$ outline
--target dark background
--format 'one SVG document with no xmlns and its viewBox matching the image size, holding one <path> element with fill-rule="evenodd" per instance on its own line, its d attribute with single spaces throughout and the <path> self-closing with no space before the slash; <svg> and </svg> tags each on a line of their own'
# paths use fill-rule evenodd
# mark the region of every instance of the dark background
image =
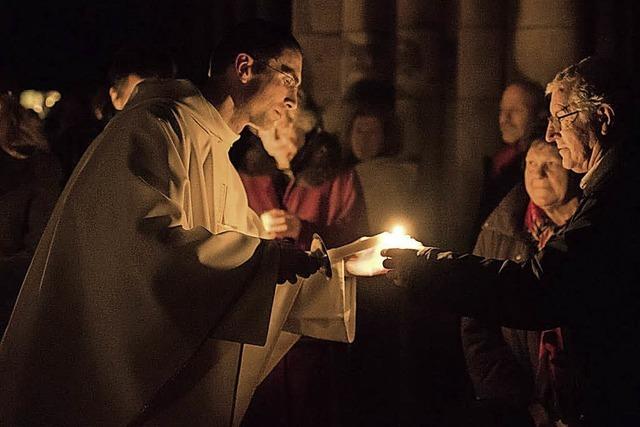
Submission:
<svg viewBox="0 0 640 427">
<path fill-rule="evenodd" d="M 0 4 L 0 89 L 35 89 L 80 90 L 103 83 L 113 53 L 122 45 L 131 41 L 144 42 L 167 49 L 174 57 L 178 65 L 180 76 L 200 81 L 205 77 L 209 52 L 225 29 L 239 20 L 259 16 L 289 25 L 291 21 L 291 8 L 288 2 L 186 0 L 182 1 L 134 0 L 83 1 L 75 0 L 49 1 L 2 0 Z"/>
</svg>

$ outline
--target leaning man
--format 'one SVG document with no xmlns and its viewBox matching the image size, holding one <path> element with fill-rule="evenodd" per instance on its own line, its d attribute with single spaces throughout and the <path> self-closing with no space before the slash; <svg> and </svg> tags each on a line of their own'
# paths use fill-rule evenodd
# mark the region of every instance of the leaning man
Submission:
<svg viewBox="0 0 640 427">
<path fill-rule="evenodd" d="M 281 243 L 259 239 L 264 232 L 258 216 L 249 209 L 241 181 L 226 153 L 244 126 L 269 127 L 288 109 L 296 108 L 302 63 L 301 49 L 290 33 L 261 21 L 239 25 L 222 39 L 212 58 L 212 74 L 204 96 L 188 81 L 148 79 L 137 85 L 126 107 L 91 145 L 74 172 L 59 201 L 36 252 L 0 348 L 0 415 L 3 425 L 239 425 L 255 387 L 304 329 L 304 321 L 288 322 L 289 313 L 303 313 L 296 276 L 307 277 L 318 269 L 318 262 L 304 252 Z M 324 283 L 322 289 L 331 289 L 335 282 Z"/>
</svg>

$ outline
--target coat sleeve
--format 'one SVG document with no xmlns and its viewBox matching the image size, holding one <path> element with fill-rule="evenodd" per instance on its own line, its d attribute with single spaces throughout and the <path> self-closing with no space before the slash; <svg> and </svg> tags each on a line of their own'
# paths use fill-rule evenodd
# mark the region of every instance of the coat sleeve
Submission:
<svg viewBox="0 0 640 427">
<path fill-rule="evenodd" d="M 21 250 L 8 256 L 0 256 L 0 277 L 2 281 L 0 288 L 0 301 L 12 305 L 17 295 L 38 242 L 42 234 L 60 193 L 60 186 L 62 173 L 58 162 L 53 155 L 38 153 L 27 161 L 32 162 L 33 175 L 30 177 L 31 181 L 29 199 L 21 227 Z"/>
<path fill-rule="evenodd" d="M 515 358 L 512 351 L 506 342 L 499 327 L 495 325 L 489 325 L 472 318 L 463 317 L 461 321 L 461 332 L 462 344 L 469 374 L 477 397 L 483 399 L 496 399 L 516 405 L 528 404 L 531 397 L 531 385 L 522 369 Z"/>
<path fill-rule="evenodd" d="M 499 326 L 464 316 L 461 320 L 461 339 L 468 371 L 477 397 L 481 399 L 496 399 L 514 405 L 526 405 L 531 400 L 531 382 L 516 359 L 511 348 L 506 341 Z M 495 237 L 489 229 L 480 231 L 473 254 L 487 254 L 492 252 L 492 236 L 495 247 Z"/>
<path fill-rule="evenodd" d="M 553 238 L 541 252 L 525 263 L 484 258 L 468 254 L 461 255 L 432 248 L 408 263 L 400 273 L 408 285 L 443 302 L 463 315 L 517 329 L 543 330 L 566 324 L 575 315 L 586 316 L 586 301 L 598 303 L 597 284 L 593 283 L 596 269 L 602 264 L 600 251 L 591 244 L 593 231 L 590 218 L 581 216 L 573 219 L 570 228 Z"/>
</svg>

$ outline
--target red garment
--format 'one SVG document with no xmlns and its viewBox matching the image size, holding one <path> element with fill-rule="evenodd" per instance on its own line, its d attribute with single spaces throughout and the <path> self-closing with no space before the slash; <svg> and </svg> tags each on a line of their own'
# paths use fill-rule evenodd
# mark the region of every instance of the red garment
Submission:
<svg viewBox="0 0 640 427">
<path fill-rule="evenodd" d="M 507 145 L 501 149 L 493 156 L 492 161 L 490 173 L 490 179 L 494 180 L 498 177 L 515 162 L 517 161 L 519 157 L 522 153 L 522 151 L 517 144 L 512 145 Z"/>
<path fill-rule="evenodd" d="M 526 209 L 524 223 L 526 228 L 530 234 L 537 243 L 537 249 L 542 250 L 550 238 L 556 230 L 556 226 L 548 217 L 541 208 L 536 205 L 531 201 L 530 201 Z"/>
<path fill-rule="evenodd" d="M 552 395 L 545 398 L 552 402 L 558 402 L 557 394 L 561 384 L 562 379 L 561 364 L 562 353 L 564 346 L 561 327 L 553 329 L 542 331 L 540 336 L 538 369 L 536 375 L 539 388 L 539 393 Z M 542 250 L 553 234 L 557 232 L 558 227 L 550 219 L 541 208 L 530 201 L 525 214 L 525 226 L 533 238 L 537 243 L 538 250 Z"/>
<path fill-rule="evenodd" d="M 342 371 L 340 361 L 347 349 L 344 345 L 307 339 L 302 339 L 291 349 L 258 388 L 243 424 L 247 426 L 279 425 L 284 427 L 304 425 L 310 427 L 335 425 L 339 403 L 335 397 L 340 390 L 338 373 Z M 240 176 L 245 187 L 250 207 L 259 214 L 272 209 L 283 209 L 299 217 L 302 221 L 301 232 L 296 244 L 302 249 L 309 249 L 314 231 L 320 234 L 328 247 L 336 247 L 350 242 L 367 234 L 366 211 L 360 183 L 354 170 L 347 170 L 316 186 L 312 186 L 294 178 L 289 179 L 284 173 L 250 175 L 241 171 Z"/>
<path fill-rule="evenodd" d="M 301 249 L 309 249 L 313 233 L 318 232 L 329 247 L 336 247 L 352 241 L 367 233 L 363 223 L 366 216 L 361 187 L 354 170 L 348 170 L 317 186 L 302 185 L 295 178 L 290 180 L 286 185 L 283 192 L 279 191 L 275 175 L 263 175 L 253 176 L 239 172 L 246 190 L 250 207 L 259 214 L 272 209 L 283 209 L 299 217 L 302 221 L 301 232 L 297 244 Z M 283 193 L 281 198 L 278 193 Z"/>
</svg>

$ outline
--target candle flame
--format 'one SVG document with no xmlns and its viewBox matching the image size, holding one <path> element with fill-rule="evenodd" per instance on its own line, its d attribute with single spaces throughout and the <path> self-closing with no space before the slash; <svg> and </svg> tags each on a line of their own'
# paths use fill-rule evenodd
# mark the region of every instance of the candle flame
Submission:
<svg viewBox="0 0 640 427">
<path fill-rule="evenodd" d="M 419 249 L 423 247 L 422 243 L 407 235 L 404 228 L 400 225 L 396 225 L 391 232 L 385 232 L 380 234 L 381 239 L 376 246 L 358 253 L 347 262 L 347 270 L 352 274 L 358 276 L 370 276 L 383 273 L 387 270 L 381 265 L 384 259 L 379 252 L 383 249 L 399 248 L 402 249 Z"/>
<path fill-rule="evenodd" d="M 401 225 L 397 225 L 393 227 L 391 233 L 397 235 L 405 235 L 406 233 L 406 232 L 405 228 Z"/>
</svg>

